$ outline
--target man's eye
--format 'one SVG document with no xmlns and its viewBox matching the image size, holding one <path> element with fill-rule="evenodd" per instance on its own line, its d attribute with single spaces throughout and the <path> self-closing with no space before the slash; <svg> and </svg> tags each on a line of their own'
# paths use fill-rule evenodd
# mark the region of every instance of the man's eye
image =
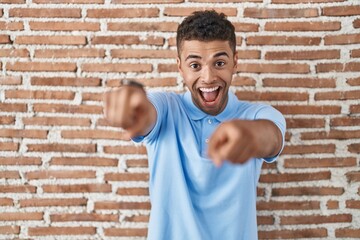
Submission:
<svg viewBox="0 0 360 240">
<path fill-rule="evenodd" d="M 190 63 L 190 68 L 196 69 L 199 68 L 199 64 L 195 63 L 191 64 Z"/>
<path fill-rule="evenodd" d="M 216 67 L 221 67 L 225 65 L 225 62 L 223 61 L 219 61 L 215 63 Z"/>
</svg>

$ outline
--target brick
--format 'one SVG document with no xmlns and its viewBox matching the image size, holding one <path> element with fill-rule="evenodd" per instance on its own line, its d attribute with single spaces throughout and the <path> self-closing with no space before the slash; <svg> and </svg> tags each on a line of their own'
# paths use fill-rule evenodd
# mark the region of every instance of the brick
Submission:
<svg viewBox="0 0 360 240">
<path fill-rule="evenodd" d="M 141 18 L 151 18 L 158 17 L 159 15 L 159 9 L 157 8 L 128 8 L 124 9 L 118 8 L 120 9 L 88 9 L 87 12 L 87 18 Z"/>
<path fill-rule="evenodd" d="M 360 28 L 360 19 L 357 19 L 353 21 L 353 27 L 356 28 Z"/>
<path fill-rule="evenodd" d="M 36 192 L 36 188 L 35 186 L 25 185 L 0 185 L 0 192 L 5 193 L 34 193 Z"/>
<path fill-rule="evenodd" d="M 136 210 L 134 209 L 141 210 L 139 209 L 145 210 L 149 210 L 151 206 L 150 203 L 151 202 L 120 202 L 106 201 L 103 201 L 99 202 L 95 202 L 94 206 L 95 210 L 104 210 L 117 209 L 115 210 L 123 209 L 127 209 Z"/>
<path fill-rule="evenodd" d="M 358 117 L 354 117 L 351 116 L 347 117 L 342 117 L 334 118 L 330 119 L 330 126 L 355 126 L 360 125 L 360 118 Z"/>
<path fill-rule="evenodd" d="M 17 165 L 15 166 L 22 165 L 41 165 L 42 163 L 41 158 L 33 157 L 0 157 L 0 165 Z"/>
<path fill-rule="evenodd" d="M 11 44 L 11 42 L 10 35 L 6 35 L 2 34 L 0 36 L 0 44 Z"/>
<path fill-rule="evenodd" d="M 52 166 L 60 165 L 71 166 L 75 165 L 84 166 L 95 166 L 99 167 L 103 166 L 116 167 L 118 164 L 118 160 L 114 158 L 110 158 L 92 157 L 78 157 L 74 158 L 66 157 L 55 157 L 51 159 L 50 164 Z"/>
<path fill-rule="evenodd" d="M 307 60 L 328 59 L 340 59 L 340 50 L 318 50 L 314 51 L 279 51 L 273 52 L 275 51 L 266 52 L 265 55 L 265 59 L 268 60 Z"/>
<path fill-rule="evenodd" d="M 183 0 L 111 0 L 111 3 L 116 4 L 138 4 L 136 3 L 143 4 L 152 4 L 159 3 L 157 4 L 174 3 L 181 3 L 185 1 Z"/>
<path fill-rule="evenodd" d="M 24 30 L 24 27 L 23 22 L 16 22 L 14 21 L 10 22 L 0 21 L 0 30 L 4 30 L 15 31 Z"/>
<path fill-rule="evenodd" d="M 43 220 L 43 217 L 44 213 L 40 212 L 23 212 L 25 213 L 17 212 L 3 212 L 1 213 L 0 214 L 0 220 L 3 221 L 27 221 L 31 220 L 32 221 L 39 220 Z"/>
<path fill-rule="evenodd" d="M 38 130 L 20 129 L 0 129 L 0 137 L 13 138 L 29 138 L 46 139 L 47 137 L 48 131 L 44 130 Z"/>
<path fill-rule="evenodd" d="M 327 45 L 340 45 L 353 44 L 360 43 L 360 34 L 345 34 L 341 35 L 333 35 L 325 36 L 324 39 L 324 44 Z"/>
<path fill-rule="evenodd" d="M 107 193 L 111 192 L 111 185 L 107 184 L 74 184 L 70 185 L 43 185 L 42 187 L 44 192 L 49 193 L 100 193 Z"/>
<path fill-rule="evenodd" d="M 287 114 L 295 114 L 293 115 L 300 114 L 314 114 L 318 115 L 329 114 L 340 114 L 341 108 L 340 106 L 328 106 L 324 105 L 320 106 L 316 105 L 298 105 L 294 106 L 275 106 L 279 111 L 286 115 Z"/>
<path fill-rule="evenodd" d="M 238 59 L 260 59 L 261 57 L 261 52 L 257 50 L 239 50 L 241 51 L 237 51 Z"/>
<path fill-rule="evenodd" d="M 345 158 L 336 157 L 332 158 L 288 158 L 284 160 L 284 167 L 287 168 L 332 168 L 337 167 L 335 168 L 342 167 L 355 167 L 357 163 L 356 158 L 349 157 Z"/>
<path fill-rule="evenodd" d="M 355 209 L 360 209 L 360 201 L 358 200 L 346 200 L 345 205 L 346 203 L 346 208 Z"/>
<path fill-rule="evenodd" d="M 19 144 L 18 143 L 8 142 L 1 142 L 0 145 L 0 151 L 18 151 L 19 147 Z"/>
<path fill-rule="evenodd" d="M 360 78 L 349 78 L 351 79 L 347 79 L 346 83 L 351 86 L 360 86 Z"/>
<path fill-rule="evenodd" d="M 336 79 L 332 78 L 264 78 L 263 81 L 263 86 L 268 87 L 294 87 L 313 88 L 335 88 L 336 86 Z"/>
<path fill-rule="evenodd" d="M 104 58 L 105 56 L 105 50 L 103 49 L 89 48 L 84 48 L 80 49 L 43 49 L 35 50 L 34 57 L 37 58 Z"/>
<path fill-rule="evenodd" d="M 353 49 L 355 50 L 351 50 L 350 53 L 351 58 L 359 58 L 360 56 L 360 49 Z"/>
<path fill-rule="evenodd" d="M 276 197 L 279 196 L 319 196 L 334 195 L 339 196 L 343 194 L 344 193 L 344 189 L 339 187 L 293 187 L 291 188 L 273 188 L 272 191 L 272 196 Z"/>
<path fill-rule="evenodd" d="M 236 16 L 237 14 L 237 9 L 235 8 L 228 8 L 224 7 L 220 8 L 212 7 L 214 8 L 202 7 L 197 8 L 193 7 L 165 7 L 164 11 L 164 15 L 167 16 L 187 16 L 191 14 L 191 13 L 195 11 L 206 10 L 214 10 L 218 12 L 223 13 L 227 16 L 231 17 L 232 16 Z"/>
<path fill-rule="evenodd" d="M 66 100 L 73 100 L 75 96 L 75 92 L 59 91 L 45 91 L 37 90 L 39 91 L 21 90 L 9 90 L 5 91 L 5 98 L 8 99 L 45 99 Z"/>
<path fill-rule="evenodd" d="M 314 99 L 317 100 L 345 100 L 360 99 L 360 92 L 359 90 L 355 91 L 342 91 L 324 92 L 319 92 L 315 94 Z"/>
<path fill-rule="evenodd" d="M 24 71 L 33 72 L 42 72 L 40 71 L 49 72 L 58 72 L 65 71 L 76 72 L 77 68 L 76 64 L 75 63 L 57 62 L 15 62 L 13 63 L 7 63 L 6 68 L 6 70 L 11 71 L 15 71 L 26 72 Z"/>
<path fill-rule="evenodd" d="M 176 72 L 177 74 L 178 70 L 178 66 L 175 64 L 158 64 L 158 71 L 159 73 L 168 72 Z"/>
<path fill-rule="evenodd" d="M 262 174 L 260 177 L 259 182 L 266 183 L 290 182 L 314 181 L 323 180 L 330 180 L 331 178 L 331 172 L 329 171 L 321 171 L 323 172 L 305 173 L 293 173 L 273 174 Z"/>
<path fill-rule="evenodd" d="M 91 120 L 88 118 L 81 118 L 61 117 L 30 117 L 26 118 L 26 117 L 21 119 L 24 125 L 30 125 L 51 126 L 80 126 L 89 127 L 91 124 Z"/>
<path fill-rule="evenodd" d="M 5 235 L 15 234 L 19 234 L 20 232 L 20 226 L 0 226 L 0 234 Z"/>
<path fill-rule="evenodd" d="M 335 229 L 335 236 L 338 238 L 358 238 L 360 234 L 360 230 L 359 228 L 357 229 L 343 228 L 341 229 Z"/>
<path fill-rule="evenodd" d="M 55 112 L 60 113 L 60 112 L 65 113 L 69 113 L 88 114 L 101 114 L 103 113 L 102 108 L 102 106 L 82 105 L 76 105 L 56 104 L 49 104 L 43 103 L 45 104 L 38 103 L 40 104 L 34 104 L 34 112 L 50 112 L 54 113 Z"/>
<path fill-rule="evenodd" d="M 265 211 L 286 210 L 303 210 L 301 211 L 308 210 L 319 210 L 320 208 L 320 202 L 318 201 L 269 201 L 271 202 L 259 201 L 261 202 L 257 202 L 256 209 L 259 211 Z"/>
<path fill-rule="evenodd" d="M 87 64 L 83 64 L 81 67 L 83 72 L 151 72 L 152 70 L 152 65 L 150 64 L 141 64 L 121 63 L 89 63 Z"/>
<path fill-rule="evenodd" d="M 276 4 L 290 4 L 307 3 L 322 3 L 339 2 L 343 2 L 347 0 L 272 0 L 271 3 Z"/>
<path fill-rule="evenodd" d="M 322 11 L 322 15 L 325 16 L 346 16 L 359 15 L 360 13 L 360 6 L 358 5 L 353 5 L 355 6 L 349 5 L 340 5 L 342 6 L 324 7 L 323 7 Z"/>
<path fill-rule="evenodd" d="M 244 11 L 244 17 L 253 18 L 267 19 L 270 18 L 305 18 L 316 17 L 320 14 L 318 14 L 318 10 L 316 8 L 300 9 L 299 8 L 295 9 L 273 9 L 267 8 L 269 9 L 261 8 L 245 8 Z"/>
<path fill-rule="evenodd" d="M 321 153 L 335 153 L 335 144 L 314 144 L 310 145 L 287 145 L 284 147 L 283 154 L 302 154 Z"/>
<path fill-rule="evenodd" d="M 129 141 L 130 139 L 125 136 L 123 132 L 114 131 L 102 130 L 64 130 L 62 131 L 61 132 L 61 137 L 67 139 L 104 139 L 121 140 L 125 140 Z"/>
<path fill-rule="evenodd" d="M 87 206 L 87 199 L 83 198 L 55 198 L 57 199 L 51 198 L 32 198 L 30 199 L 20 199 L 19 202 L 21 208 L 32 207 L 49 207 L 53 206 L 58 207 L 82 206 Z"/>
<path fill-rule="evenodd" d="M 71 227 L 68 226 L 64 227 L 29 227 L 28 230 L 28 235 L 31 236 L 42 236 L 61 235 L 92 235 L 96 234 L 96 227 L 80 227 L 82 226 L 75 227 Z"/>
<path fill-rule="evenodd" d="M 141 42 L 140 38 L 137 36 L 132 36 L 128 35 L 130 36 L 96 36 L 91 39 L 91 43 L 94 44 L 112 44 L 121 45 L 125 44 L 129 45 L 132 44 L 140 44 Z"/>
<path fill-rule="evenodd" d="M 83 92 L 82 95 L 82 99 L 83 103 L 85 101 L 96 101 L 100 102 L 103 101 L 103 93 L 101 93 Z"/>
<path fill-rule="evenodd" d="M 88 42 L 86 42 L 86 37 L 84 36 L 17 36 L 14 43 L 18 44 L 35 45 L 33 44 L 40 45 L 84 45 Z"/>
<path fill-rule="evenodd" d="M 310 68 L 308 64 L 295 63 L 275 64 L 270 63 L 266 64 L 258 63 L 245 63 L 243 64 L 239 64 L 237 67 L 237 71 L 240 72 L 261 73 L 308 73 L 310 72 Z"/>
<path fill-rule="evenodd" d="M 174 77 L 170 77 L 166 78 L 148 78 L 132 79 L 139 82 L 148 87 L 157 87 L 176 86 L 177 84 L 177 79 Z M 106 86 L 109 87 L 120 87 L 121 85 L 121 79 L 111 79 L 106 82 Z"/>
<path fill-rule="evenodd" d="M 118 222 L 119 220 L 119 215 L 117 214 L 105 214 L 89 213 L 85 213 L 67 214 L 61 213 L 63 214 L 51 214 L 50 217 L 50 221 L 53 222 L 64 222 L 71 221 L 82 222 L 86 221 L 97 222 Z"/>
<path fill-rule="evenodd" d="M 325 126 L 325 120 L 323 119 L 318 119 L 314 118 L 310 119 L 302 118 L 293 118 L 289 119 L 290 118 L 286 119 L 286 123 L 287 129 L 306 128 L 324 128 Z"/>
<path fill-rule="evenodd" d="M 350 171 L 352 172 L 347 172 L 346 175 L 348 181 L 351 182 L 360 182 L 360 172 L 358 171 Z"/>
<path fill-rule="evenodd" d="M 135 168 L 148 167 L 148 160 L 146 159 L 128 159 L 126 162 L 126 166 L 129 168 Z"/>
<path fill-rule="evenodd" d="M 17 171 L 0 171 L 0 179 L 19 179 L 21 178 L 19 172 Z"/>
<path fill-rule="evenodd" d="M 149 194 L 149 189 L 147 188 L 137 188 L 133 187 L 131 188 L 128 187 L 124 188 L 119 188 L 116 193 L 119 195 L 130 196 L 143 196 L 141 195 L 148 196 Z"/>
<path fill-rule="evenodd" d="M 106 153 L 113 154 L 146 154 L 146 148 L 143 146 L 105 146 L 104 148 L 104 152 Z"/>
<path fill-rule="evenodd" d="M 90 22 L 60 22 L 52 21 L 40 22 L 33 21 L 29 22 L 30 29 L 36 31 L 88 31 L 93 32 L 100 31 L 100 23 Z"/>
<path fill-rule="evenodd" d="M 353 113 L 360 113 L 360 105 L 350 105 L 350 111 L 351 115 Z"/>
<path fill-rule="evenodd" d="M 327 209 L 339 209 L 339 203 L 338 201 L 334 201 L 331 200 L 327 201 L 326 205 Z"/>
<path fill-rule="evenodd" d="M 47 3 L 54 4 L 65 3 L 82 4 L 103 4 L 104 2 L 104 0 L 33 0 L 33 3 L 43 4 Z"/>
<path fill-rule="evenodd" d="M 3 125 L 11 125 L 9 124 L 13 125 L 15 122 L 15 117 L 7 116 L 1 116 L 0 120 L 0 124 Z"/>
<path fill-rule="evenodd" d="M 149 221 L 149 216 L 147 215 L 135 215 L 131 216 L 126 216 L 124 219 L 125 222 L 134 222 L 138 223 L 139 222 L 143 222 L 148 223 Z"/>
<path fill-rule="evenodd" d="M 316 22 L 310 21 L 312 22 L 271 22 L 265 23 L 265 31 L 337 31 L 341 29 L 341 22 L 337 21 L 329 22 Z"/>
<path fill-rule="evenodd" d="M 28 8 L 10 8 L 9 11 L 9 16 L 11 17 L 28 18 L 81 18 L 81 9 L 71 8 L 32 8 L 26 7 Z"/>
<path fill-rule="evenodd" d="M 360 153 L 360 144 L 357 144 L 356 143 L 348 145 L 348 151 L 352 153 Z"/>
<path fill-rule="evenodd" d="M 233 24 L 235 28 L 235 31 L 238 32 L 258 32 L 259 30 L 259 24 L 252 23 L 248 23 L 242 22 L 244 23 L 238 22 L 234 22 Z"/>
<path fill-rule="evenodd" d="M 80 87 L 93 86 L 100 86 L 101 84 L 101 79 L 97 78 L 81 78 L 61 77 L 32 77 L 31 80 L 31 85 L 38 86 L 76 86 Z"/>
<path fill-rule="evenodd" d="M 249 45 L 303 45 L 308 46 L 319 45 L 321 41 L 321 37 L 307 37 L 287 36 L 250 36 L 246 38 L 246 44 Z"/>
<path fill-rule="evenodd" d="M 13 4 L 21 4 L 26 3 L 26 0 L 0 0 L 0 3 Z"/>
<path fill-rule="evenodd" d="M 242 100 L 253 101 L 305 101 L 309 99 L 309 94 L 307 93 L 295 92 L 274 92 L 276 91 L 268 92 L 247 91 L 236 91 L 235 93 L 238 98 Z"/>
<path fill-rule="evenodd" d="M 274 217 L 272 216 L 257 216 L 257 224 L 260 225 L 274 225 L 275 221 Z"/>
<path fill-rule="evenodd" d="M 283 230 L 259 231 L 258 236 L 259 234 L 259 239 L 285 239 L 306 238 L 324 238 L 328 237 L 327 229 L 325 228 L 319 228 L 319 227 L 315 229 L 303 229 Z"/>
<path fill-rule="evenodd" d="M 164 22 L 164 21 L 160 23 L 158 22 L 111 22 L 107 23 L 107 29 L 110 31 L 129 31 L 154 32 L 175 32 L 177 31 L 178 23 L 174 22 Z"/>
<path fill-rule="evenodd" d="M 111 56 L 114 58 L 142 58 L 140 59 L 147 58 L 159 58 L 163 59 L 166 58 L 170 58 L 172 59 L 177 57 L 177 52 L 172 50 L 160 50 L 162 49 L 156 50 L 136 49 L 113 49 L 115 50 L 111 50 Z"/>
<path fill-rule="evenodd" d="M 22 103 L 0 103 L 0 111 L 3 112 L 26 112 L 27 110 L 27 105 Z"/>
<path fill-rule="evenodd" d="M 104 231 L 105 236 L 125 236 L 129 237 L 131 236 L 146 237 L 147 235 L 147 228 L 105 228 Z"/>
<path fill-rule="evenodd" d="M 0 77 L 0 85 L 21 85 L 22 83 L 22 77 L 14 76 L 2 76 L 4 77 Z"/>
<path fill-rule="evenodd" d="M 29 51 L 26 49 L 0 49 L 0 56 L 3 57 L 20 58 L 28 58 L 30 55 Z M 20 79 L 22 78 L 20 77 L 16 77 Z M 15 76 L 14 78 L 16 78 Z"/>
<path fill-rule="evenodd" d="M 94 144 L 65 144 L 56 143 L 52 144 L 28 144 L 27 147 L 29 152 L 83 152 L 87 153 L 96 152 L 96 145 Z"/>
<path fill-rule="evenodd" d="M 149 179 L 149 174 L 147 173 L 106 173 L 104 177 L 104 180 L 107 181 L 148 181 Z"/>
<path fill-rule="evenodd" d="M 234 78 L 233 76 L 232 85 L 235 86 L 255 86 L 256 82 L 256 80 L 250 77 L 245 77 L 235 76 Z"/>
<path fill-rule="evenodd" d="M 335 139 L 342 140 L 349 139 L 360 138 L 360 130 L 330 130 L 329 132 L 325 131 L 309 132 L 307 132 L 301 133 L 301 139 L 304 140 L 324 139 Z"/>
<path fill-rule="evenodd" d="M 94 171 L 78 171 L 62 170 L 64 171 L 58 170 L 42 170 L 40 171 L 35 171 L 27 172 L 25 175 L 26 179 L 30 180 L 37 179 L 69 179 L 96 178 L 96 172 Z"/>
<path fill-rule="evenodd" d="M 352 215 L 350 214 L 338 214 L 334 215 L 330 215 L 326 216 L 318 215 L 311 215 L 291 216 L 281 216 L 280 219 L 280 224 L 283 225 L 304 224 L 310 224 L 317 223 L 315 224 L 334 223 L 340 223 L 351 222 L 352 220 Z"/>
</svg>

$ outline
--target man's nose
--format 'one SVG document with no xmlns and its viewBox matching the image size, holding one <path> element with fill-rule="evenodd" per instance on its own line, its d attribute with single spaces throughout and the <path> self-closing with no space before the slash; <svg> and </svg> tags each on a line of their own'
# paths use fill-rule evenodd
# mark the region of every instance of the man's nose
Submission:
<svg viewBox="0 0 360 240">
<path fill-rule="evenodd" d="M 215 80 L 215 76 L 216 76 L 213 69 L 211 67 L 207 66 L 205 67 L 203 67 L 201 75 L 202 80 L 205 82 L 209 82 L 209 83 Z"/>
</svg>

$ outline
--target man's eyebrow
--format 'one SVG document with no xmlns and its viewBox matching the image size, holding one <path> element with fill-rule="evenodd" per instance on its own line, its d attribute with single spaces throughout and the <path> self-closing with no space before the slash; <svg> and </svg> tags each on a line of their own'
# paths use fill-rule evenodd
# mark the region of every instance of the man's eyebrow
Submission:
<svg viewBox="0 0 360 240">
<path fill-rule="evenodd" d="M 201 57 L 197 55 L 188 55 L 185 60 L 186 61 L 189 59 L 193 58 L 197 59 L 201 59 Z"/>
<path fill-rule="evenodd" d="M 225 56 L 229 57 L 229 55 L 225 52 L 218 52 L 220 53 L 216 53 L 214 56 L 214 58 L 225 55 Z"/>
</svg>

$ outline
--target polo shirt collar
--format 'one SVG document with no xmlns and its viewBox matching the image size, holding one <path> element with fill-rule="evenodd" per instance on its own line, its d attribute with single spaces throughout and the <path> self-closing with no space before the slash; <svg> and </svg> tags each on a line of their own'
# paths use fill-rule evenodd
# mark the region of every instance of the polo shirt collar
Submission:
<svg viewBox="0 0 360 240">
<path fill-rule="evenodd" d="M 198 120 L 202 119 L 206 117 L 212 117 L 221 122 L 225 121 L 229 119 L 229 117 L 232 118 L 236 113 L 235 109 L 236 107 L 236 103 L 238 100 L 236 96 L 231 92 L 229 90 L 228 95 L 228 101 L 226 106 L 224 110 L 219 114 L 215 116 L 210 115 L 204 112 L 195 105 L 192 100 L 191 93 L 190 91 L 186 91 L 184 95 L 184 101 L 187 111 L 189 115 L 192 120 Z"/>
</svg>

